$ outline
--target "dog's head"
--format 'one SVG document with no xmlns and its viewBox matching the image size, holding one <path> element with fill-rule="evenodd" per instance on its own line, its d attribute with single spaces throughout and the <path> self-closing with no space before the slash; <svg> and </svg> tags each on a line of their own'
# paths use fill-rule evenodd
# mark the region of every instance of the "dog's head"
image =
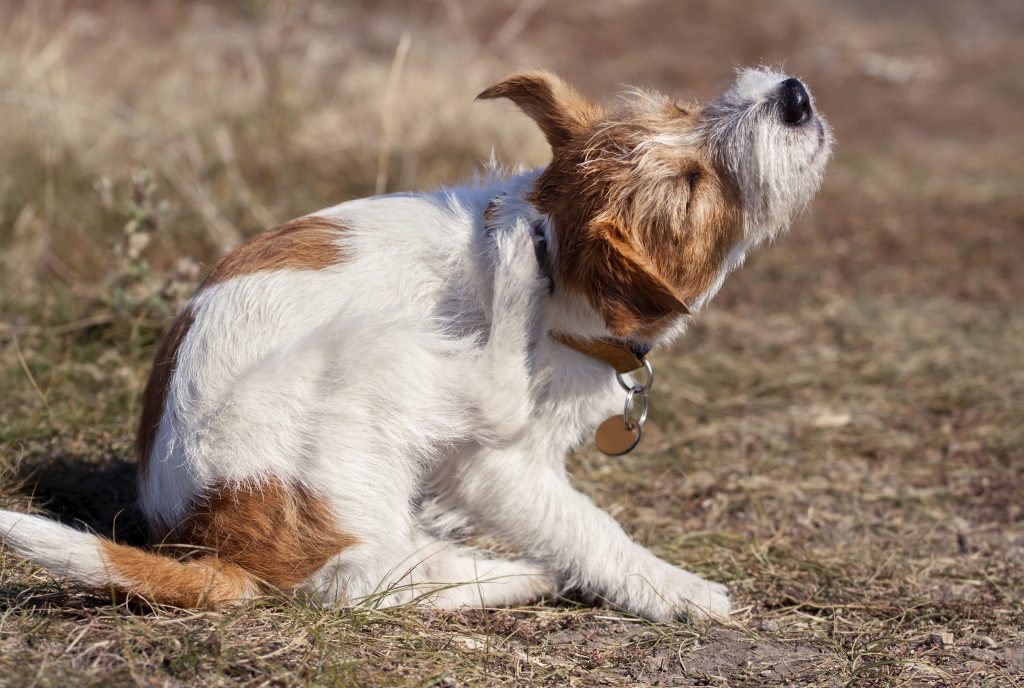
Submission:
<svg viewBox="0 0 1024 688">
<path fill-rule="evenodd" d="M 688 310 L 688 304 L 702 304 L 747 250 L 778 236 L 812 197 L 820 183 L 831 145 L 831 130 L 813 108 L 813 100 L 801 81 L 762 68 L 741 71 L 735 84 L 725 94 L 707 104 L 681 103 L 654 92 L 628 92 L 621 105 L 611 110 L 587 100 L 557 76 L 541 71 L 518 73 L 482 92 L 480 98 L 508 97 L 538 123 L 553 151 L 552 162 L 540 175 L 528 199 L 549 218 L 553 233 L 556 282 L 584 296 L 603 318 L 608 331 L 617 336 L 650 337 Z"/>
</svg>

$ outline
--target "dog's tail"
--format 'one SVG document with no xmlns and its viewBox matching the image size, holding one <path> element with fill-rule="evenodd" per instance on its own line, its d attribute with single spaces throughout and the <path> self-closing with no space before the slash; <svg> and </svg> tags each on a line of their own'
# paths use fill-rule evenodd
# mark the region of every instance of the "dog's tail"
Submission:
<svg viewBox="0 0 1024 688">
<path fill-rule="evenodd" d="M 72 528 L 43 517 L 0 510 L 0 542 L 22 557 L 58 575 L 70 577 L 93 589 L 103 589 L 138 595 L 152 602 L 185 608 L 214 607 L 230 602 L 252 598 L 259 594 L 260 590 L 257 580 L 245 570 L 234 564 L 209 556 L 183 561 L 138 548 L 117 544 L 101 537 Z"/>
</svg>

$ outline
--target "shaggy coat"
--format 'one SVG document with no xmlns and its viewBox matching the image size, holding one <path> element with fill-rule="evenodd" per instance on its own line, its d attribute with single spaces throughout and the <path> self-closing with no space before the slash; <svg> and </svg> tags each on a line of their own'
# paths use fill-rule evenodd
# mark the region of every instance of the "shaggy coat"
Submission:
<svg viewBox="0 0 1024 688">
<path fill-rule="evenodd" d="M 703 107 L 636 90 L 614 108 L 600 107 L 548 72 L 521 72 L 485 90 L 479 98 L 508 98 L 536 121 L 553 150 L 548 167 L 429 193 L 397 194 L 342 203 L 259 235 L 219 260 L 168 331 L 145 390 L 138 439 L 140 505 L 151 527 L 152 549 L 129 548 L 37 516 L 0 511 L 0 537 L 19 555 L 85 584 L 184 607 L 213 606 L 274 591 L 301 591 L 328 602 L 387 606 L 411 601 L 443 607 L 519 605 L 572 588 L 649 619 L 728 614 L 727 589 L 653 556 L 569 483 L 564 456 L 590 439 L 597 424 L 623 407 L 615 370 L 633 367 L 634 355 L 675 340 L 750 251 L 778 236 L 818 189 L 832 140 L 801 82 L 766 69 L 743 70 L 729 92 Z M 459 543 L 470 527 L 502 542 L 521 558 L 498 558 Z"/>
</svg>

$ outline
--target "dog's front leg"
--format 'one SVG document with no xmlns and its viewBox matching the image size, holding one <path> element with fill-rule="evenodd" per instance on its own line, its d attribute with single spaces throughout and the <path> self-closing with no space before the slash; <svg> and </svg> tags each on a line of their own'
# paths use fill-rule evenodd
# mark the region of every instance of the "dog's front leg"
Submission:
<svg viewBox="0 0 1024 688">
<path fill-rule="evenodd" d="M 530 556 L 549 565 L 564 582 L 563 589 L 579 589 L 602 598 L 615 607 L 655 620 L 669 620 L 686 614 L 693 618 L 727 615 L 731 607 L 725 587 L 671 565 L 631 540 L 614 519 L 571 486 L 560 461 L 543 461 L 518 446 L 485 449 L 461 463 L 454 496 L 476 521 Z"/>
</svg>

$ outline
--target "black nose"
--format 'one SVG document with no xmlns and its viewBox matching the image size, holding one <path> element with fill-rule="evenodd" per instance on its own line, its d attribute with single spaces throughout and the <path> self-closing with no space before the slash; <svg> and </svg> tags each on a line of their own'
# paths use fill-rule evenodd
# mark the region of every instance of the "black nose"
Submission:
<svg viewBox="0 0 1024 688">
<path fill-rule="evenodd" d="M 790 124 L 799 124 L 809 119 L 812 113 L 810 98 L 803 84 L 797 78 L 789 78 L 782 82 L 780 102 L 783 121 Z"/>
</svg>

